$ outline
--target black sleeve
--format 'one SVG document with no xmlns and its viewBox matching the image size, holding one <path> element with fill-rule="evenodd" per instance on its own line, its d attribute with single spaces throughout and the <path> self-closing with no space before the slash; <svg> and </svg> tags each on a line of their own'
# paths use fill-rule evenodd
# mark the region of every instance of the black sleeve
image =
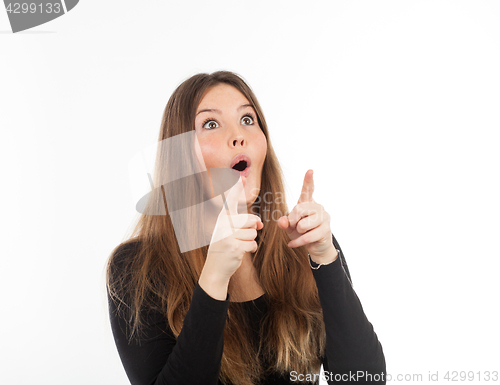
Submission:
<svg viewBox="0 0 500 385">
<path fill-rule="evenodd" d="M 197 283 L 194 290 L 191 303 L 185 318 L 181 332 L 176 341 L 163 314 L 151 311 L 146 314 L 146 327 L 143 334 L 139 340 L 133 339 L 129 341 L 127 332 L 128 328 L 126 320 L 119 315 L 114 301 L 108 296 L 110 320 L 113 334 L 121 361 L 132 385 L 203 384 L 217 384 L 219 375 L 223 350 L 223 335 L 229 303 L 229 294 L 225 301 L 216 300 L 207 294 Z"/>
<path fill-rule="evenodd" d="M 339 256 L 335 261 L 316 270 L 312 270 L 318 289 L 327 336 L 325 357 L 323 359 L 325 378 L 329 384 L 348 383 L 364 383 L 385 384 L 386 374 L 386 365 L 383 350 L 371 323 L 367 319 L 359 299 L 353 288 L 348 268 L 340 246 L 332 234 L 333 245 L 339 250 Z"/>
</svg>

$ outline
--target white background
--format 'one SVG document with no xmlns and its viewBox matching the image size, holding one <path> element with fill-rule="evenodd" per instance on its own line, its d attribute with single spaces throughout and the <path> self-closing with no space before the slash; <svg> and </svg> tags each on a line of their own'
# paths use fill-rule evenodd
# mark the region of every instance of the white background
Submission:
<svg viewBox="0 0 500 385">
<path fill-rule="evenodd" d="M 6 12 L 0 12 L 0 136 L 2 227 L 0 282 L 1 317 L 0 384 L 128 384 L 109 326 L 103 268 L 112 249 L 123 240 L 135 216 L 128 175 L 128 162 L 136 153 L 157 140 L 163 110 L 172 92 L 183 80 L 197 73 L 226 69 L 242 75 L 255 92 L 263 108 L 271 136 L 286 177 L 289 210 L 296 204 L 306 170 L 314 169 L 315 199 L 331 214 L 331 229 L 345 253 L 356 291 L 384 349 L 389 375 L 439 373 L 440 384 L 446 371 L 500 371 L 498 276 L 500 213 L 499 148 L 500 113 L 500 1 L 206 1 L 190 2 L 156 1 L 85 1 L 62 17 L 27 31 L 12 35 Z"/>
</svg>

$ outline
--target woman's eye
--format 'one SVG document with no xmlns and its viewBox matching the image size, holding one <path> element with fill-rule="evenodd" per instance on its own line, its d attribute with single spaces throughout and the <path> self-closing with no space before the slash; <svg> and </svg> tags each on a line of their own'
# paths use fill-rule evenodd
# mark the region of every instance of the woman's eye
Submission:
<svg viewBox="0 0 500 385">
<path fill-rule="evenodd" d="M 209 129 L 207 130 L 212 130 L 219 127 L 218 123 L 214 120 L 209 118 L 202 123 L 202 128 Z M 241 121 L 242 121 L 244 125 L 253 125 L 254 123 L 254 117 L 251 115 L 247 114 L 242 117 Z"/>
<path fill-rule="evenodd" d="M 249 115 L 245 115 L 242 119 L 242 121 L 246 122 L 245 124 L 251 125 L 252 123 L 253 125 L 253 117 Z"/>
<path fill-rule="evenodd" d="M 204 122 L 202 126 L 203 128 L 212 129 L 217 128 L 217 122 L 216 122 L 213 120 L 208 120 Z M 208 124 L 208 128 L 207 126 Z"/>
</svg>

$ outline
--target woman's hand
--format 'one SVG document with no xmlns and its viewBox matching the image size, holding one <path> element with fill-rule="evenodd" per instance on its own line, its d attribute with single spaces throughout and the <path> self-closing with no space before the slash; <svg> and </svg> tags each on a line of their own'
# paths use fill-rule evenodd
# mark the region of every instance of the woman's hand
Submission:
<svg viewBox="0 0 500 385">
<path fill-rule="evenodd" d="M 226 300 L 227 289 L 230 278 L 241 265 L 244 255 L 249 252 L 254 253 L 258 246 L 256 241 L 257 231 L 263 229 L 263 224 L 259 216 L 252 214 L 237 214 L 239 196 L 245 196 L 244 187 L 245 183 L 243 178 L 242 181 L 237 183 L 228 194 L 226 200 L 227 206 L 223 208 L 219 214 L 208 251 L 206 261 L 199 280 L 200 286 L 210 295 L 214 298 L 222 300 Z"/>
<path fill-rule="evenodd" d="M 317 263 L 328 263 L 334 261 L 337 257 L 338 252 L 333 245 L 330 224 L 330 215 L 325 211 L 323 206 L 314 201 L 312 197 L 314 189 L 313 174 L 313 170 L 308 170 L 305 175 L 304 181 L 301 194 L 297 204 L 293 209 L 288 216 L 281 217 L 278 221 L 279 227 L 285 230 L 290 237 L 291 241 L 288 245 L 293 248 L 305 245 L 313 261 Z"/>
</svg>

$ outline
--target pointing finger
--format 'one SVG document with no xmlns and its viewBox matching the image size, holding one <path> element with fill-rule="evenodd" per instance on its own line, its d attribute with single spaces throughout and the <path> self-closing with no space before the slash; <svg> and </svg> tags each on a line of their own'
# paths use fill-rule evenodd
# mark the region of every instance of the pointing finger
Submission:
<svg viewBox="0 0 500 385">
<path fill-rule="evenodd" d="M 231 189 L 227 195 L 227 197 L 222 194 L 224 199 L 224 208 L 227 214 L 234 215 L 238 215 L 238 204 L 240 197 L 245 195 L 244 186 L 245 188 L 245 182 L 241 175 L 238 181 Z"/>
<path fill-rule="evenodd" d="M 306 173 L 305 175 L 303 184 L 301 194 L 299 198 L 298 203 L 306 202 L 310 202 L 314 200 L 313 199 L 312 196 L 314 191 L 313 170 L 309 169 Z"/>
</svg>

